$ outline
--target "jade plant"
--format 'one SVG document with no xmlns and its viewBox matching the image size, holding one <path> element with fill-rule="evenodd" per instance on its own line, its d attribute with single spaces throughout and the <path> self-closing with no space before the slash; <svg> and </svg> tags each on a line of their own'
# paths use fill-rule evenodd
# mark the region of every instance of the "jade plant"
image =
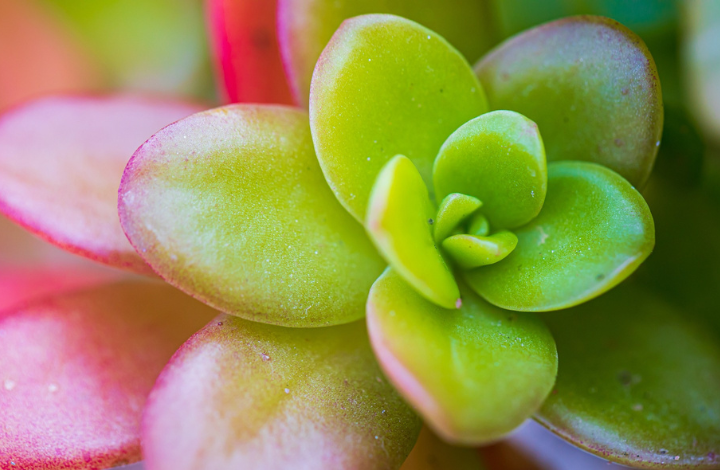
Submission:
<svg viewBox="0 0 720 470">
<path fill-rule="evenodd" d="M 310 84 L 309 111 L 279 105 L 232 105 L 195 113 L 160 130 L 135 151 L 118 182 L 112 170 L 141 133 L 197 111 L 194 106 L 124 97 L 44 99 L 10 111 L 0 121 L 0 208 L 13 219 L 59 245 L 112 266 L 152 274 L 222 312 L 176 351 L 155 385 L 143 414 L 143 453 L 148 469 L 209 468 L 398 468 L 415 444 L 422 420 L 446 442 L 476 446 L 501 438 L 532 416 L 577 445 L 615 461 L 646 466 L 716 465 L 717 417 L 698 418 L 690 411 L 675 420 L 694 419 L 674 435 L 649 436 L 643 424 L 614 440 L 594 426 L 608 415 L 583 401 L 585 390 L 610 377 L 596 403 L 629 406 L 607 428 L 622 430 L 626 413 L 639 413 L 632 387 L 643 379 L 631 371 L 615 370 L 636 343 L 634 332 L 655 318 L 688 341 L 676 354 L 706 355 L 709 370 L 720 363 L 713 341 L 698 341 L 679 319 L 648 301 L 638 305 L 638 323 L 620 312 L 644 298 L 629 284 L 606 294 L 639 267 L 654 248 L 654 221 L 640 192 L 651 173 L 663 124 L 660 86 L 653 61 L 641 40 L 620 24 L 601 17 L 574 17 L 539 26 L 498 46 L 473 67 L 439 34 L 407 19 L 389 15 L 366 15 L 344 21 L 320 56 Z M 720 407 L 711 397 L 719 376 L 708 374 L 704 391 L 694 396 L 712 416 Z M 76 167 L 61 165 L 41 148 L 49 140 L 56 142 L 55 153 L 83 155 Z M 618 345 L 589 371 L 584 346 Z M 678 375 L 686 374 L 654 338 L 643 342 Z M 113 190 L 119 184 L 117 202 L 121 226 L 134 251 L 118 233 Z M 613 338 L 606 311 L 614 324 L 627 326 L 626 336 Z M 663 389 L 665 374 L 645 381 Z M 666 404 L 653 412 L 672 415 L 674 408 Z M 671 386 L 668 401 L 683 394 Z M 90 130 L 78 134 L 78 121 Z"/>
</svg>

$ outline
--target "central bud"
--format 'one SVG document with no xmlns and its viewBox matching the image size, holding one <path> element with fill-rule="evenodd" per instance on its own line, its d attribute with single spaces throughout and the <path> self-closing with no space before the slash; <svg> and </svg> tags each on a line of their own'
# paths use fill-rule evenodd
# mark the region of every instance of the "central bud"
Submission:
<svg viewBox="0 0 720 470">
<path fill-rule="evenodd" d="M 482 202 L 473 196 L 457 193 L 453 193 L 446 196 L 440 204 L 436 218 L 432 223 L 434 227 L 433 235 L 436 245 L 442 248 L 443 252 L 459 266 L 465 269 L 470 269 L 497 263 L 509 255 L 516 248 L 518 239 L 515 234 L 507 230 L 503 230 L 490 234 L 490 225 L 487 219 L 481 211 Z"/>
</svg>

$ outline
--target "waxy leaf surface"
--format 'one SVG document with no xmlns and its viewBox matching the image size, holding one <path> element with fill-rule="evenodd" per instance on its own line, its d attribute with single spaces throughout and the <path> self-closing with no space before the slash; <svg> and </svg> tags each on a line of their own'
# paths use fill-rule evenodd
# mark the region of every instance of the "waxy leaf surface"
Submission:
<svg viewBox="0 0 720 470">
<path fill-rule="evenodd" d="M 442 246 L 445 251 L 461 268 L 468 269 L 494 264 L 506 258 L 516 247 L 518 240 L 516 235 L 508 231 L 501 231 L 488 236 L 481 236 L 465 234 L 459 234 L 448 238 L 443 241 Z"/>
<path fill-rule="evenodd" d="M 368 329 L 374 350 L 385 373 L 399 391 L 421 414 L 427 424 L 446 440 L 467 445 L 474 445 L 496 439 L 508 433 L 536 411 L 552 388 L 557 368 L 557 356 L 553 339 L 546 327 L 532 314 L 508 312 L 488 304 L 468 289 L 463 289 L 463 306 L 458 310 L 445 310 L 427 301 L 390 268 L 374 284 L 368 301 L 367 318 Z"/>
<path fill-rule="evenodd" d="M 548 161 L 565 160 L 582 160 L 598 163 L 613 169 L 637 187 L 643 186 L 652 168 L 661 136 L 663 117 L 660 85 L 653 60 L 644 44 L 635 34 L 615 21 L 598 17 L 572 17 L 546 24 L 521 34 L 503 43 L 477 64 L 476 71 L 485 89 L 491 109 L 508 109 L 519 112 L 536 122 L 543 137 Z"/>
<path fill-rule="evenodd" d="M 140 459 L 140 427 L 141 413 L 148 394 L 165 364 L 180 345 L 218 312 L 163 284 L 155 282 L 130 282 L 102 286 L 79 292 L 52 297 L 11 309 L 0 314 L 0 410 L 0 468 L 37 470 L 56 469 L 78 469 L 89 470 L 126 464 Z"/>
<path fill-rule="evenodd" d="M 445 308 L 459 308 L 460 294 L 453 275 L 434 243 L 432 226 L 435 211 L 429 199 L 427 188 L 413 163 L 406 157 L 399 155 L 388 162 L 379 175 L 371 194 L 366 223 L 368 233 L 387 262 L 425 298 Z"/>
<path fill-rule="evenodd" d="M 176 354 L 161 375 L 151 395 L 143 419 L 143 451 L 148 470 L 243 469 L 250 470 L 292 468 L 315 469 L 373 468 L 384 469 L 398 468 L 412 448 L 420 430 L 420 421 L 383 377 L 370 347 L 363 322 L 319 329 L 292 329 L 246 321 L 236 317 L 221 315 L 189 340 Z"/>
<path fill-rule="evenodd" d="M 226 102 L 242 102 L 292 104 L 291 93 L 286 79 L 280 54 L 276 29 L 277 13 L 277 0 L 207 0 L 207 6 L 213 50 L 220 87 Z"/>
<path fill-rule="evenodd" d="M 653 249 L 655 236 L 652 216 L 644 199 L 626 180 L 607 168 L 587 162 L 557 162 L 548 165 L 548 185 L 547 198 L 540 214 L 528 224 L 514 231 L 519 240 L 516 249 L 502 262 L 467 272 L 465 277 L 474 290 L 491 303 L 507 309 L 525 311 L 546 311 L 569 307 L 593 298 L 612 288 L 632 273 L 647 257 Z"/>
<path fill-rule="evenodd" d="M 389 15 L 365 15 L 345 21 L 335 34 L 320 58 L 313 77 L 310 107 L 311 124 L 316 151 L 325 176 L 336 196 L 347 210 L 358 220 L 364 220 L 370 192 L 378 174 L 387 161 L 399 153 L 411 159 L 430 189 L 432 164 L 442 144 L 460 125 L 487 111 L 487 103 L 482 88 L 462 55 L 437 34 L 409 20 Z"/>
<path fill-rule="evenodd" d="M 717 392 L 720 388 L 720 347 L 716 337 L 710 336 L 704 324 L 693 321 L 692 311 L 678 311 L 632 285 L 627 285 L 582 306 L 545 316 L 555 337 L 561 359 L 556 386 L 537 417 L 540 422 L 572 443 L 604 458 L 641 468 L 717 468 L 720 463 L 720 399 Z"/>
<path fill-rule="evenodd" d="M 433 223 L 434 228 L 433 233 L 435 241 L 439 243 L 450 235 L 454 230 L 458 229 L 460 224 L 482 206 L 482 202 L 478 199 L 474 197 L 457 193 L 452 193 L 443 198 L 438 208 L 436 217 Z"/>
<path fill-rule="evenodd" d="M 278 29 L 281 51 L 295 99 L 300 104 L 307 105 L 313 70 L 323 49 L 344 20 L 364 14 L 379 13 L 392 14 L 415 21 L 443 36 L 471 62 L 475 61 L 493 45 L 495 37 L 490 1 L 483 0 L 298 0 L 278 0 Z"/>
<path fill-rule="evenodd" d="M 66 96 L 41 98 L 10 110 L 0 117 L 0 211 L 19 224 L 59 247 L 108 265 L 145 274 L 152 274 L 151 270 L 134 251 L 120 228 L 117 211 L 117 192 L 123 169 L 135 150 L 150 136 L 165 125 L 200 110 L 198 106 L 182 103 L 127 96 L 105 97 Z"/>
<path fill-rule="evenodd" d="M 324 326 L 352 321 L 362 317 L 368 289 L 385 266 L 362 227 L 345 212 L 328 188 L 313 151 L 307 114 L 289 107 L 245 105 L 235 105 L 200 113 L 166 128 L 141 147 L 128 165 L 120 188 L 119 207 L 123 228 L 140 254 L 165 280 L 220 310 L 256 321 L 291 326 Z"/>
<path fill-rule="evenodd" d="M 547 188 L 547 171 L 544 146 L 536 124 L 523 116 L 512 111 L 494 111 L 475 118 L 457 129 L 442 146 L 433 168 L 433 179 L 436 198 L 440 200 L 450 193 L 460 193 L 476 197 L 483 202 L 482 213 L 488 218 L 492 228 L 513 228 L 527 223 L 539 213 L 544 201 Z"/>
</svg>

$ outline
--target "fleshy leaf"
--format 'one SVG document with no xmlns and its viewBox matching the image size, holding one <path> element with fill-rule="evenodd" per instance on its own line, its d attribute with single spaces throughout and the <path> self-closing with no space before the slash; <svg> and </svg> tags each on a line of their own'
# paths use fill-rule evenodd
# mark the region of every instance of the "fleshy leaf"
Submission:
<svg viewBox="0 0 720 470">
<path fill-rule="evenodd" d="M 544 201 L 547 187 L 547 170 L 543 143 L 536 124 L 523 116 L 512 111 L 495 111 L 478 117 L 463 125 L 452 134 L 443 145 L 433 166 L 433 179 L 437 200 L 451 193 L 460 193 L 477 197 L 483 202 L 483 213 L 495 228 L 513 228 L 527 223 L 539 213 Z"/>
<path fill-rule="evenodd" d="M 371 238 L 388 263 L 393 267 L 422 295 L 429 300 L 445 308 L 458 308 L 460 304 L 460 294 L 453 275 L 434 243 L 432 232 L 434 210 L 428 196 L 427 188 L 413 163 L 406 157 L 398 155 L 387 163 L 379 175 L 371 193 L 366 222 L 366 228 Z"/>
<path fill-rule="evenodd" d="M 485 236 L 489 234 L 490 228 L 488 219 L 480 211 L 472 216 L 468 224 L 468 234 L 472 235 L 481 236 Z"/>
<path fill-rule="evenodd" d="M 368 239 L 361 225 L 355 222 L 339 204 L 326 184 L 314 153 L 306 113 L 287 107 L 247 105 L 236 105 L 199 113 L 162 130 L 139 149 L 125 171 L 119 197 L 119 211 L 124 230 L 142 257 L 168 282 L 219 309 L 254 321 L 299 327 L 324 326 L 357 320 L 363 316 L 367 292 L 385 265 Z"/>
<path fill-rule="evenodd" d="M 486 468 L 483 464 L 479 454 L 476 449 L 451 445 L 445 442 L 436 435 L 427 427 L 423 427 L 414 448 L 399 470 L 437 470 L 441 469 L 454 470 L 482 470 Z"/>
<path fill-rule="evenodd" d="M 478 199 L 474 197 L 456 193 L 453 193 L 446 196 L 440 204 L 434 223 L 434 240 L 439 243 L 446 238 L 466 219 L 475 211 L 482 206 L 482 202 Z"/>
<path fill-rule="evenodd" d="M 507 231 L 501 231 L 489 236 L 480 236 L 464 234 L 454 235 L 444 240 L 442 244 L 443 248 L 449 255 L 461 268 L 470 269 L 493 264 L 505 259 L 515 248 L 518 242 L 517 236 L 511 232 Z"/>
<path fill-rule="evenodd" d="M 335 34 L 321 56 L 313 76 L 310 105 L 311 126 L 318 159 L 331 188 L 344 207 L 358 220 L 364 220 L 371 189 L 380 170 L 390 158 L 401 153 L 411 159 L 430 188 L 432 164 L 442 144 L 452 132 L 465 122 L 487 111 L 487 102 L 482 88 L 463 56 L 437 34 L 409 20 L 389 15 L 365 15 L 345 21 Z"/>
<path fill-rule="evenodd" d="M 519 240 L 516 249 L 502 262 L 467 272 L 465 277 L 474 290 L 491 303 L 507 309 L 523 311 L 544 311 L 560 309 L 576 305 L 606 292 L 630 275 L 647 257 L 653 249 L 655 236 L 652 216 L 644 199 L 627 181 L 612 171 L 599 165 L 585 162 L 557 162 L 548 165 L 549 176 L 547 197 L 541 213 L 532 222 L 514 231 Z"/>
<path fill-rule="evenodd" d="M 548 161 L 567 160 L 582 160 L 598 163 L 613 169 L 637 187 L 643 187 L 652 168 L 660 141 L 663 119 L 661 90 L 654 62 L 643 42 L 627 28 L 608 18 L 584 16 L 563 19 L 537 27 L 506 41 L 477 64 L 476 71 L 487 92 L 490 105 L 492 109 L 512 109 L 535 121 L 541 129 Z"/>
<path fill-rule="evenodd" d="M 0 312 L 34 299 L 76 290 L 119 279 L 117 272 L 109 270 L 105 271 L 83 268 L 54 267 L 32 268 L 6 267 L 0 268 Z"/>
<path fill-rule="evenodd" d="M 279 49 L 276 29 L 277 13 L 277 0 L 208 0 L 207 5 L 211 26 L 211 36 L 219 83 L 226 102 L 242 102 L 292 104 L 293 101 L 285 75 Z"/>
<path fill-rule="evenodd" d="M 80 292 L 53 297 L 4 312 L 0 316 L 0 407 L 0 468 L 38 470 L 54 468 L 85 470 L 107 468 L 140 460 L 140 420 L 145 400 L 164 365 L 183 342 L 217 313 L 170 287 L 156 282 L 132 282 L 108 285 Z"/>
<path fill-rule="evenodd" d="M 322 470 L 350 468 L 398 468 L 411 450 L 420 430 L 420 421 L 383 377 L 374 357 L 362 322 L 326 328 L 308 329 L 290 329 L 256 323 L 221 315 L 188 341 L 176 354 L 161 375 L 150 397 L 143 419 L 143 452 L 148 470 L 219 469 L 258 469 L 302 468 Z"/>
<path fill-rule="evenodd" d="M 307 105 L 313 70 L 323 49 L 344 20 L 364 14 L 385 13 L 397 15 L 417 22 L 443 36 L 470 61 L 475 61 L 494 44 L 496 35 L 493 22 L 491 1 L 485 0 L 353 0 L 349 1 L 325 0 L 278 0 L 278 28 L 281 51 L 296 102 Z"/>
<path fill-rule="evenodd" d="M 543 406 L 537 419 L 556 433 L 578 446 L 607 459 L 642 468 L 716 468 L 720 462 L 720 403 L 717 392 L 720 388 L 720 349 L 716 337 L 710 336 L 703 324 L 693 322 L 691 312 L 677 311 L 629 284 L 594 301 L 568 311 L 547 316 L 562 359 L 555 389 Z"/>
<path fill-rule="evenodd" d="M 127 96 L 101 97 L 63 96 L 42 98 L 12 109 L 0 117 L 0 211 L 22 226 L 61 248 L 108 265 L 144 274 L 153 274 L 151 270 L 134 251 L 121 230 L 117 213 L 117 190 L 124 167 L 137 147 L 163 126 L 199 110 L 198 106 L 183 103 Z"/>
<path fill-rule="evenodd" d="M 440 308 L 421 297 L 390 267 L 374 284 L 368 300 L 367 321 L 372 345 L 385 373 L 399 391 L 422 415 L 428 425 L 447 441 L 469 445 L 474 445 L 496 439 L 511 431 L 536 411 L 552 388 L 557 368 L 557 356 L 552 336 L 539 319 L 532 314 L 508 312 L 488 304 L 468 289 L 462 289 L 463 304 L 461 309 L 449 311 Z"/>
</svg>

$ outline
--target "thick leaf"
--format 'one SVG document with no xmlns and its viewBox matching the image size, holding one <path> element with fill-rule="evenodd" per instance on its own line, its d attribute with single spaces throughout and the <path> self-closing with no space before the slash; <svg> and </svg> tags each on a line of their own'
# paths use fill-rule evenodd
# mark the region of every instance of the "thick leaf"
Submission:
<svg viewBox="0 0 720 470">
<path fill-rule="evenodd" d="M 152 274 L 151 270 L 134 251 L 120 228 L 117 212 L 117 190 L 125 164 L 140 144 L 163 126 L 199 110 L 197 106 L 184 103 L 126 96 L 104 97 L 65 96 L 41 98 L 12 109 L 0 117 L 0 211 L 24 227 L 62 248 L 105 264 L 145 274 Z"/>
<path fill-rule="evenodd" d="M 359 15 L 377 13 L 389 13 L 415 21 L 443 36 L 470 61 L 475 61 L 495 43 L 495 35 L 490 0 L 292 0 L 278 0 L 278 28 L 281 51 L 296 102 L 307 105 L 313 71 L 321 52 L 343 21 Z"/>
<path fill-rule="evenodd" d="M 523 116 L 512 111 L 495 111 L 473 119 L 456 130 L 443 145 L 433 167 L 433 179 L 436 197 L 439 201 L 451 192 L 475 196 L 483 202 L 482 212 L 494 228 L 514 228 L 529 222 L 539 213 L 545 199 L 547 187 L 547 172 L 544 146 L 537 125 Z"/>
<path fill-rule="evenodd" d="M 446 252 L 461 268 L 470 269 L 493 264 L 499 262 L 508 256 L 515 248 L 518 242 L 518 238 L 514 233 L 507 231 L 501 231 L 489 236 L 482 236 L 463 234 L 455 235 L 444 240 L 442 246 Z"/>
<path fill-rule="evenodd" d="M 449 311 L 440 308 L 422 298 L 393 269 L 388 269 L 373 286 L 368 302 L 367 323 L 373 347 L 383 369 L 400 393 L 422 414 L 427 424 L 448 441 L 465 444 L 477 444 L 499 438 L 512 430 L 536 411 L 552 388 L 557 368 L 557 356 L 553 339 L 546 327 L 532 314 L 508 312 L 491 305 L 464 288 L 462 309 Z"/>
<path fill-rule="evenodd" d="M 80 289 L 107 282 L 111 280 L 115 280 L 119 277 L 115 271 L 94 270 L 86 268 L 51 267 L 37 268 L 14 268 L 0 268 L 0 312 L 33 299 Z"/>
<path fill-rule="evenodd" d="M 366 222 L 366 229 L 380 252 L 391 266 L 424 297 L 440 306 L 450 309 L 459 307 L 461 303 L 459 291 L 453 275 L 434 243 L 433 236 L 433 224 L 434 210 L 428 196 L 427 188 L 413 163 L 406 157 L 398 155 L 387 163 L 380 173 L 371 193 Z"/>
<path fill-rule="evenodd" d="M 389 159 L 400 153 L 413 161 L 429 187 L 431 183 L 432 164 L 442 144 L 452 132 L 465 122 L 487 111 L 487 104 L 483 90 L 463 56 L 437 34 L 409 20 L 389 15 L 365 15 L 345 21 L 322 54 L 313 76 L 310 107 L 311 125 L 318 158 L 329 184 L 342 204 L 357 220 L 364 220 L 371 189 L 380 170 Z"/>
<path fill-rule="evenodd" d="M 220 86 L 226 102 L 277 103 L 289 105 L 293 102 L 281 60 L 276 30 L 277 8 L 277 0 L 207 0 L 207 6 L 210 20 L 212 44 Z"/>
<path fill-rule="evenodd" d="M 565 160 L 582 160 L 602 164 L 616 171 L 637 187 L 643 186 L 652 168 L 661 136 L 663 118 L 660 85 L 653 60 L 644 44 L 635 34 L 615 21 L 598 17 L 572 17 L 546 24 L 506 41 L 477 64 L 476 71 L 487 93 L 491 109 L 512 109 L 525 115 L 537 123 L 544 140 L 548 161 Z"/>
<path fill-rule="evenodd" d="M 143 418 L 143 452 L 148 470 L 305 468 L 309 469 L 398 468 L 411 450 L 420 430 L 419 420 L 383 377 L 370 348 L 363 323 L 316 329 L 290 329 L 256 323 L 229 316 L 220 316 L 182 346 L 165 369 L 152 393 Z"/>
<path fill-rule="evenodd" d="M 385 265 L 368 239 L 362 227 L 344 211 L 326 184 L 314 153 L 306 113 L 286 107 L 236 105 L 199 113 L 162 130 L 139 149 L 125 171 L 119 197 L 119 210 L 124 230 L 143 258 L 168 282 L 221 310 L 255 321 L 292 326 L 324 326 L 356 320 L 364 315 L 364 304 L 370 287 Z"/>
<path fill-rule="evenodd" d="M 1 1 L 0 6 L 0 84 L 0 110 L 10 105 L 43 93 L 72 90 L 79 91 L 97 87 L 100 83 L 97 66 L 71 32 L 36 0 L 24 1 Z"/>
<path fill-rule="evenodd" d="M 477 212 L 477 213 L 473 215 L 468 224 L 467 230 L 468 234 L 473 235 L 480 236 L 484 236 L 488 235 L 490 230 L 489 223 L 488 219 L 481 212 Z"/>
<path fill-rule="evenodd" d="M 0 410 L 0 469 L 99 469 L 140 460 L 140 419 L 145 400 L 164 365 L 179 346 L 217 312 L 165 285 L 153 282 L 135 282 L 109 285 L 81 292 L 51 298 L 0 313 Z"/>
<path fill-rule="evenodd" d="M 716 468 L 720 462 L 720 399 L 717 392 L 720 388 L 720 345 L 702 324 L 693 322 L 686 312 L 677 311 L 629 284 L 608 295 L 570 311 L 546 316 L 556 339 L 561 360 L 556 387 L 542 408 L 538 419 L 553 431 L 576 445 L 605 458 L 643 468 Z"/>
<path fill-rule="evenodd" d="M 654 245 L 654 226 L 652 216 L 644 199 L 626 180 L 604 167 L 586 162 L 559 162 L 548 165 L 549 178 L 547 198 L 540 214 L 530 223 L 515 231 L 519 241 L 516 249 L 502 262 L 467 272 L 465 277 L 475 291 L 495 305 L 512 310 L 529 311 L 545 311 L 566 308 L 584 302 L 609 290 L 630 275 L 650 254 Z"/>
<path fill-rule="evenodd" d="M 457 193 L 450 193 L 442 201 L 439 206 L 436 217 L 433 223 L 434 228 L 433 233 L 434 239 L 438 244 L 446 238 L 464 221 L 482 206 L 482 201 L 474 197 Z"/>
<path fill-rule="evenodd" d="M 720 57 L 717 46 L 720 41 L 720 3 L 711 1 L 696 1 L 683 2 L 687 33 L 683 51 L 685 55 L 685 64 L 687 68 L 688 92 L 699 122 L 706 135 L 716 143 L 720 143 Z"/>
<path fill-rule="evenodd" d="M 479 454 L 475 449 L 450 445 L 442 440 L 427 427 L 423 427 L 417 442 L 411 453 L 400 468 L 400 470 L 439 470 L 443 469 L 454 470 L 481 470 L 485 469 Z"/>
</svg>

